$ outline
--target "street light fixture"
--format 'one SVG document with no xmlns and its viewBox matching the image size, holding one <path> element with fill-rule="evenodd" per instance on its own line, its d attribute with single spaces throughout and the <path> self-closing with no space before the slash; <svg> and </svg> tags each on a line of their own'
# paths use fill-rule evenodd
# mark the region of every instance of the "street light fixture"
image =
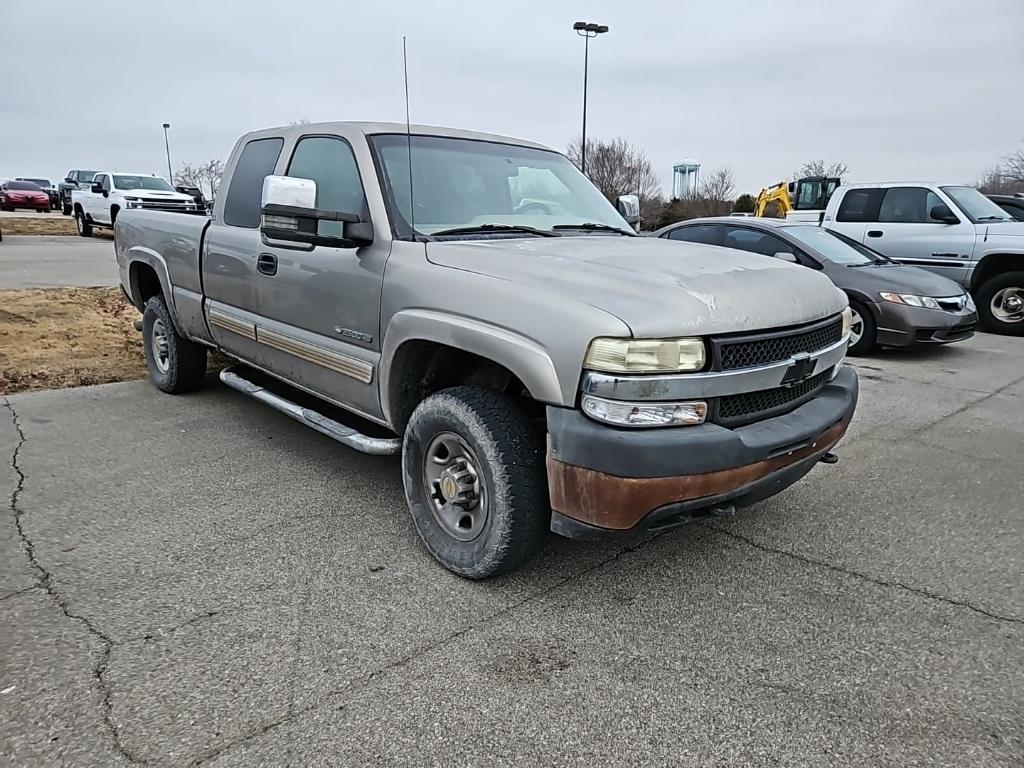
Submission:
<svg viewBox="0 0 1024 768">
<path fill-rule="evenodd" d="M 169 150 L 168 130 L 171 126 L 171 123 L 164 122 L 162 125 L 164 131 L 166 156 L 167 156 L 168 178 L 169 183 L 173 186 L 173 175 Z"/>
<path fill-rule="evenodd" d="M 583 115 L 581 157 L 581 171 L 586 175 L 586 128 L 587 106 L 588 61 L 589 53 L 589 39 L 603 33 L 607 33 L 610 28 L 606 25 L 599 25 L 594 23 L 578 21 L 573 24 L 573 28 L 578 35 L 585 37 L 585 55 L 583 101 Z"/>
</svg>

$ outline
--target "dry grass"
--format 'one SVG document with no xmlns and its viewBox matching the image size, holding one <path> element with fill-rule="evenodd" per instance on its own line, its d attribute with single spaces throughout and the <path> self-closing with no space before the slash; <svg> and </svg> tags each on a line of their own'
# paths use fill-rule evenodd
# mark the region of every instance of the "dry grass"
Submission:
<svg viewBox="0 0 1024 768">
<path fill-rule="evenodd" d="M 59 388 L 144 378 L 146 370 L 141 348 L 141 336 L 132 326 L 140 314 L 125 300 L 118 288 L 68 288 L 60 289 L 0 290 L 0 394 L 51 388 Z"/>
<path fill-rule="evenodd" d="M 27 216 L 6 216 L 0 219 L 0 230 L 5 235 L 47 235 L 56 236 L 77 235 L 74 219 L 70 217 L 63 217 L 59 218 L 39 216 Z"/>
</svg>

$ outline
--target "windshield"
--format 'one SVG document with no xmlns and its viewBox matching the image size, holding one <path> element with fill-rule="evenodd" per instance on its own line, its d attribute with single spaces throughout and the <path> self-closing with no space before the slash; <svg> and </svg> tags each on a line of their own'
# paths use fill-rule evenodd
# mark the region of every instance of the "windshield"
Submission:
<svg viewBox="0 0 1024 768">
<path fill-rule="evenodd" d="M 403 220 L 396 227 L 396 236 L 409 238 L 414 232 L 409 222 L 413 222 L 416 234 L 429 234 L 457 228 L 496 225 L 503 227 L 528 227 L 549 232 L 558 225 L 595 224 L 631 232 L 630 227 L 601 193 L 563 156 L 555 152 L 494 142 L 415 135 L 411 139 L 412 183 L 409 172 L 410 149 L 405 134 L 372 135 L 371 141 L 382 167 L 389 207 Z M 410 205 L 410 185 L 415 208 Z"/>
<path fill-rule="evenodd" d="M 39 187 L 35 184 L 27 181 L 10 181 L 6 186 L 6 188 L 11 190 L 34 191 L 41 191 Z"/>
<path fill-rule="evenodd" d="M 152 176 L 119 175 L 115 174 L 113 178 L 114 180 L 114 187 L 120 190 L 147 190 L 174 191 L 164 179 Z"/>
<path fill-rule="evenodd" d="M 879 256 L 869 249 L 832 231 L 817 226 L 805 225 L 783 227 L 787 234 L 812 249 L 818 255 L 834 263 L 842 265 L 866 264 L 877 262 L 882 260 Z"/>
<path fill-rule="evenodd" d="M 968 217 L 974 223 L 989 221 L 1013 221 L 1012 217 L 997 205 L 973 187 L 961 186 L 945 186 L 940 188 L 952 198 L 957 205 Z"/>
<path fill-rule="evenodd" d="M 51 186 L 50 181 L 46 179 L 32 178 L 24 178 L 20 180 L 22 181 L 29 182 L 37 185 L 43 187 Z"/>
<path fill-rule="evenodd" d="M 76 180 L 79 182 L 92 182 L 93 179 L 98 172 L 96 171 L 78 171 L 76 175 Z"/>
</svg>

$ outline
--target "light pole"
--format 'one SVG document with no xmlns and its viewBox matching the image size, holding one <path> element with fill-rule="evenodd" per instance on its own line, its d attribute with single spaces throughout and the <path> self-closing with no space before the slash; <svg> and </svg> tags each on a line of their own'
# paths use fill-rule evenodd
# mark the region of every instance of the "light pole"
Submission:
<svg viewBox="0 0 1024 768">
<path fill-rule="evenodd" d="M 585 41 L 584 85 L 583 92 L 583 112 L 581 158 L 581 172 L 586 174 L 586 127 L 587 105 L 588 60 L 589 54 L 589 39 L 599 34 L 608 32 L 609 28 L 607 25 L 600 25 L 588 22 L 578 21 L 574 23 L 573 28 L 579 36 L 583 36 Z"/>
<path fill-rule="evenodd" d="M 169 176 L 168 179 L 169 183 L 173 186 L 173 175 L 169 150 L 168 130 L 172 124 L 165 122 L 161 125 L 163 126 L 165 141 L 165 147 L 167 159 L 167 164 Z"/>
</svg>

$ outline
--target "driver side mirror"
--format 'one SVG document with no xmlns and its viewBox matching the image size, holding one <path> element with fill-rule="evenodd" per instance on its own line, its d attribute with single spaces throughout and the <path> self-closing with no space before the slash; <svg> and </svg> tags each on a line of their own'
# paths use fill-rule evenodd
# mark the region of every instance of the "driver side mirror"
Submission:
<svg viewBox="0 0 1024 768">
<path fill-rule="evenodd" d="M 949 207 L 944 204 L 939 204 L 931 207 L 929 214 L 931 219 L 939 221 L 946 224 L 956 224 L 960 222 L 959 218 L 953 214 Z"/>
<path fill-rule="evenodd" d="M 796 255 L 790 252 L 778 252 L 773 255 L 773 257 L 781 261 L 789 262 L 790 263 L 799 264 L 799 261 Z"/>
<path fill-rule="evenodd" d="M 268 239 L 281 241 L 341 248 L 356 248 L 371 244 L 374 240 L 372 223 L 361 218 L 359 214 L 324 210 L 316 208 L 317 187 L 314 181 L 307 179 L 271 175 L 264 178 L 261 202 L 261 234 Z M 341 236 L 319 234 L 319 224 L 323 222 L 341 222 Z"/>
<path fill-rule="evenodd" d="M 640 201 L 638 195 L 622 195 L 617 198 L 616 205 L 617 210 L 628 223 L 635 228 L 639 225 L 641 220 L 640 209 Z"/>
<path fill-rule="evenodd" d="M 99 194 L 103 192 L 102 183 L 93 182 L 90 187 L 90 190 L 92 193 Z"/>
</svg>

